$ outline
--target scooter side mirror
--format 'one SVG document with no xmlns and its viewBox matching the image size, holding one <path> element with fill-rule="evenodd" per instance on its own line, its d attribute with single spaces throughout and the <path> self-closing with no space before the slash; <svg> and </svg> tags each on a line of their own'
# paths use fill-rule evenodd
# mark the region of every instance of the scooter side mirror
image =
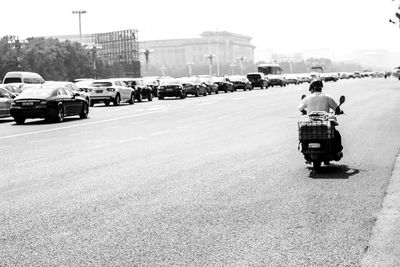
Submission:
<svg viewBox="0 0 400 267">
<path fill-rule="evenodd" d="M 340 101 L 340 105 L 344 103 L 345 101 L 345 96 L 342 95 L 340 98 L 339 103 Z"/>
<path fill-rule="evenodd" d="M 303 94 L 301 98 L 302 101 L 303 99 L 307 96 Z"/>
</svg>

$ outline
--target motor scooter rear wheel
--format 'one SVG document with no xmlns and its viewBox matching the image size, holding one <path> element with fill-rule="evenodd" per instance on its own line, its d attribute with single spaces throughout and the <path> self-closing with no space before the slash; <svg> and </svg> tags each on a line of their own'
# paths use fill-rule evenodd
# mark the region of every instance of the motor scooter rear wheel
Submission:
<svg viewBox="0 0 400 267">
<path fill-rule="evenodd" d="M 319 161 L 313 161 L 313 167 L 315 172 L 319 172 L 321 168 L 321 162 Z"/>
</svg>

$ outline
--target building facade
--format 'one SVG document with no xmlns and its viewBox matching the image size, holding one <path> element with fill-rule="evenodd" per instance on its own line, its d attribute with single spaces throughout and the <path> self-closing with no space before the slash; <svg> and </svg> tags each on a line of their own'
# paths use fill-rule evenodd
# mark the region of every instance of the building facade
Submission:
<svg viewBox="0 0 400 267">
<path fill-rule="evenodd" d="M 199 38 L 144 41 L 139 43 L 141 51 L 146 50 L 152 51 L 148 58 L 149 64 L 160 67 L 163 66 L 169 68 L 184 67 L 188 64 L 210 64 L 210 60 L 212 64 L 228 65 L 236 63 L 240 60 L 243 62 L 254 62 L 254 51 L 255 47 L 251 43 L 251 37 L 244 35 L 221 31 L 216 32 L 206 31 L 201 34 Z"/>
</svg>

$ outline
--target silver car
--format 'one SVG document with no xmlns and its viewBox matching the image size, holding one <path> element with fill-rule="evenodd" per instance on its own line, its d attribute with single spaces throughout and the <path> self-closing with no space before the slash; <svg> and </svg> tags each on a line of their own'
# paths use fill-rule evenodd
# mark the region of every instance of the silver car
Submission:
<svg viewBox="0 0 400 267">
<path fill-rule="evenodd" d="M 107 107 L 112 101 L 115 106 L 120 105 L 121 102 L 126 102 L 130 104 L 134 104 L 135 97 L 133 89 L 127 86 L 124 82 L 117 79 L 106 79 L 102 80 L 97 80 L 93 81 L 87 89 L 90 96 L 91 103 L 92 107 L 95 103 L 103 102 Z"/>
</svg>

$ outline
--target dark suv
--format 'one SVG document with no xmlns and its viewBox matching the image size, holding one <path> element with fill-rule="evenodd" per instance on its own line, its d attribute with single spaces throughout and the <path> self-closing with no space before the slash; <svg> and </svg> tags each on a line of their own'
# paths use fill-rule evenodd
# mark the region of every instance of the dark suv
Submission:
<svg viewBox="0 0 400 267">
<path fill-rule="evenodd" d="M 248 73 L 247 76 L 248 80 L 250 81 L 253 88 L 258 87 L 262 88 L 260 89 L 265 89 L 269 87 L 268 78 L 263 74 L 265 73 L 257 72 L 255 73 Z"/>
</svg>

